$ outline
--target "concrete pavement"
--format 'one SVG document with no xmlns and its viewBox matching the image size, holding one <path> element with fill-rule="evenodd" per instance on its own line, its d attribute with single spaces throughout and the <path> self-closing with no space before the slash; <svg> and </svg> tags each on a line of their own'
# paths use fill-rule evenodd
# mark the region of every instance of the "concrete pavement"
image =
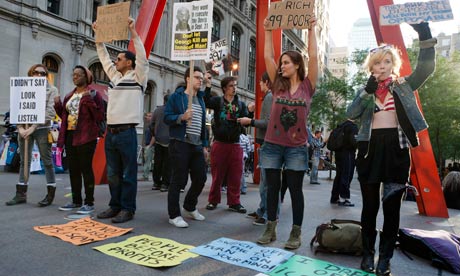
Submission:
<svg viewBox="0 0 460 276">
<path fill-rule="evenodd" d="M 139 182 L 137 202 L 138 208 L 134 220 L 117 226 L 135 228 L 132 232 L 124 236 L 90 244 L 78 246 L 42 234 L 33 230 L 33 226 L 67 223 L 64 217 L 67 213 L 57 209 L 70 200 L 63 195 L 71 193 L 68 174 L 58 174 L 56 198 L 52 206 L 40 208 L 35 204 L 45 196 L 44 175 L 32 175 L 28 195 L 28 203 L 15 206 L 5 206 L 5 202 L 14 195 L 17 174 L 2 172 L 0 174 L 0 217 L 1 221 L 0 234 L 0 275 L 257 275 L 255 271 L 206 258 L 200 256 L 176 267 L 161 269 L 154 269 L 130 263 L 101 253 L 91 248 L 95 246 L 121 241 L 136 235 L 145 234 L 174 240 L 181 243 L 197 246 L 222 237 L 256 242 L 257 237 L 264 231 L 264 226 L 254 226 L 251 220 L 240 214 L 227 211 L 223 194 L 223 203 L 214 211 L 205 210 L 211 180 L 210 174 L 198 204 L 199 211 L 206 217 L 205 221 L 188 221 L 191 227 L 183 229 L 176 228 L 169 224 L 166 207 L 167 192 L 151 191 L 152 182 Z M 309 242 L 313 235 L 317 225 L 335 218 L 360 220 L 361 202 L 358 181 L 354 179 L 351 186 L 351 199 L 356 207 L 340 207 L 329 203 L 332 181 L 328 179 L 329 171 L 320 171 L 319 176 L 321 185 L 309 185 L 309 176 L 305 177 L 304 186 L 305 206 L 304 223 L 302 229 L 302 246 L 294 253 L 354 268 L 359 268 L 360 257 L 344 255 L 319 253 L 315 255 L 310 249 Z M 450 219 L 435 218 L 418 215 L 416 203 L 405 201 L 402 206 L 401 217 L 401 227 L 435 230 L 441 229 L 460 235 L 460 211 L 450 209 Z M 397 249 L 391 262 L 393 275 L 415 275 L 419 276 L 444 275 L 455 275 L 445 271 L 439 271 L 427 261 L 414 256 L 412 261 Z M 290 199 L 288 194 L 282 207 L 278 228 L 278 239 L 269 246 L 282 248 L 288 237 L 292 221 Z M 248 193 L 241 196 L 242 205 L 252 212 L 257 208 L 259 201 L 258 186 L 249 184 Z M 110 197 L 107 185 L 100 185 L 95 188 L 96 212 L 106 209 Z M 380 210 L 378 227 L 382 226 L 382 215 Z M 98 220 L 102 222 L 111 223 L 106 220 Z"/>
</svg>

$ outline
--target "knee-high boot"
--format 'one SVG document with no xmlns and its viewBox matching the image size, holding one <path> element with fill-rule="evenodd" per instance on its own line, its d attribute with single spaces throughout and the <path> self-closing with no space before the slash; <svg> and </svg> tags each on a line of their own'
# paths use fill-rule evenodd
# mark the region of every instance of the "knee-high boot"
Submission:
<svg viewBox="0 0 460 276">
<path fill-rule="evenodd" d="M 369 233 L 362 233 L 363 255 L 362 261 L 361 264 L 361 268 L 362 270 L 370 273 L 374 273 L 375 271 L 374 259 L 375 251 L 375 243 L 377 232 L 373 231 Z"/>
<path fill-rule="evenodd" d="M 379 276 L 391 276 L 390 261 L 393 255 L 393 253 L 395 246 L 396 241 L 396 237 L 388 237 L 384 235 L 386 234 L 382 232 L 380 236 L 379 251 L 379 259 L 377 264 L 376 275 Z"/>
<path fill-rule="evenodd" d="M 10 206 L 20 204 L 22 203 L 26 203 L 27 197 L 26 195 L 28 186 L 26 185 L 16 185 L 16 193 L 14 198 L 9 201 L 6 202 L 6 205 Z"/>
</svg>

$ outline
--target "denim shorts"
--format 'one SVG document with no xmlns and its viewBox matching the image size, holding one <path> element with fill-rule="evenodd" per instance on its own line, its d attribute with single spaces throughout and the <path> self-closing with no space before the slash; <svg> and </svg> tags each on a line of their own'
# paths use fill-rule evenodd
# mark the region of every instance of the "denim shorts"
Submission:
<svg viewBox="0 0 460 276">
<path fill-rule="evenodd" d="M 308 169 L 308 149 L 306 145 L 295 147 L 289 147 L 266 142 L 261 146 L 260 163 L 260 167 L 264 169 L 280 169 L 282 168 L 295 171 L 304 171 Z"/>
</svg>

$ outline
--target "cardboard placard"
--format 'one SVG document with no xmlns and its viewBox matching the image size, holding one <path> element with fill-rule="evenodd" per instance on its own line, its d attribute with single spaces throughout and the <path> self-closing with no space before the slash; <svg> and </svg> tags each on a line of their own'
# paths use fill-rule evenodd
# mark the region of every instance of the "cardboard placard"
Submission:
<svg viewBox="0 0 460 276">
<path fill-rule="evenodd" d="M 228 54 L 228 46 L 227 39 L 226 38 L 213 42 L 211 45 L 209 58 L 206 61 L 206 70 L 211 72 L 214 76 L 225 75 L 225 65 L 229 57 Z"/>
<path fill-rule="evenodd" d="M 102 6 L 97 7 L 97 30 L 95 34 L 95 42 L 110 42 L 116 40 L 128 40 L 128 19 L 130 11 L 130 1 L 108 5 Z"/>
<path fill-rule="evenodd" d="M 442 21 L 453 20 L 453 15 L 449 0 L 436 0 L 438 1 L 418 2 L 411 2 L 402 4 L 381 6 L 380 9 L 380 25 L 398 25 L 404 22 L 411 24 L 415 24 L 424 21 L 426 22 L 431 21 Z"/>
<path fill-rule="evenodd" d="M 271 2 L 267 18 L 269 22 L 269 26 L 265 29 L 270 30 L 281 28 L 282 29 L 306 29 L 310 28 L 310 21 L 314 14 L 314 8 L 315 0 L 286 0 L 281 2 Z"/>
<path fill-rule="evenodd" d="M 10 123 L 15 124 L 42 124 L 45 122 L 46 98 L 46 91 L 47 81 L 45 77 L 10 77 Z"/>
</svg>

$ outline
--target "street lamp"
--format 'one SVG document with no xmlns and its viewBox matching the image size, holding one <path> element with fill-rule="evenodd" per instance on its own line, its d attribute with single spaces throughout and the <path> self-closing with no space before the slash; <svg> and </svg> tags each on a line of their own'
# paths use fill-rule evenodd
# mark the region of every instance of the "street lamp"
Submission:
<svg viewBox="0 0 460 276">
<path fill-rule="evenodd" d="M 239 65 L 238 67 L 238 63 L 233 63 L 232 66 L 232 70 L 230 72 L 230 76 L 233 76 L 235 71 L 236 72 L 237 72 Z"/>
</svg>

